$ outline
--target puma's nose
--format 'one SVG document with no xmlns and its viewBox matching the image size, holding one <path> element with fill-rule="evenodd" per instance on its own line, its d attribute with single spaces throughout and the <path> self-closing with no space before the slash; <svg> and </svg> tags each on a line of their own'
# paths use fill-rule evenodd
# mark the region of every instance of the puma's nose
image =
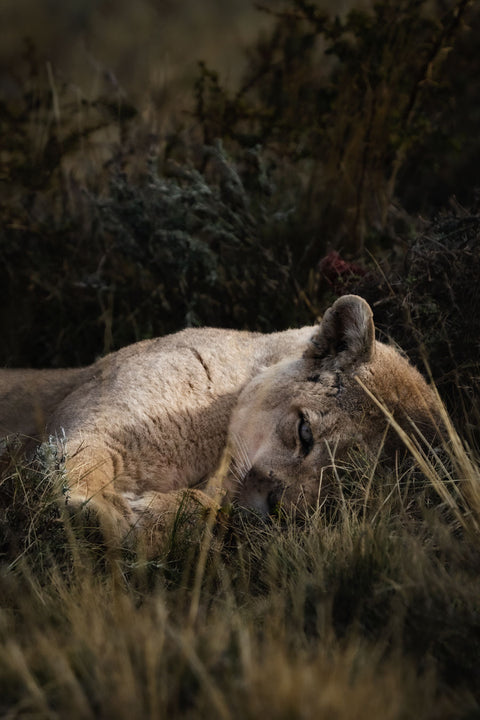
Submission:
<svg viewBox="0 0 480 720">
<path fill-rule="evenodd" d="M 278 505 L 280 497 L 276 482 L 271 474 L 267 475 L 253 467 L 244 479 L 243 495 L 242 499 L 245 506 L 255 510 L 263 515 L 268 515 L 273 513 L 276 509 Z"/>
</svg>

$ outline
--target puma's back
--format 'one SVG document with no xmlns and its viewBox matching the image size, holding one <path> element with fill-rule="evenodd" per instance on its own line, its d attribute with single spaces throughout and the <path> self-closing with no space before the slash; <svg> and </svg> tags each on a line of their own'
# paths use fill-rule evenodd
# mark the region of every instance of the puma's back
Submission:
<svg viewBox="0 0 480 720">
<path fill-rule="evenodd" d="M 21 369 L 0 369 L 0 437 L 12 434 L 18 434 L 29 438 L 42 435 L 44 431 L 48 420 L 60 402 L 86 379 L 89 375 L 89 369 L 47 370 Z"/>
</svg>

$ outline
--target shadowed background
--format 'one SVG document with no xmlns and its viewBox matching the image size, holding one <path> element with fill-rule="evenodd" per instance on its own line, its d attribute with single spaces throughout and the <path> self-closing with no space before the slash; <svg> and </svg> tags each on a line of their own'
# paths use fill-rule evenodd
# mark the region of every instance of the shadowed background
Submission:
<svg viewBox="0 0 480 720">
<path fill-rule="evenodd" d="M 480 80 L 478 4 L 463 0 L 342 3 L 275 0 L 262 6 L 238 1 L 36 2 L 6 0 L 1 4 L 0 83 L 0 218 L 0 321 L 3 332 L 0 362 L 9 366 L 60 366 L 84 364 L 127 343 L 194 324 L 269 330 L 313 322 L 340 293 L 359 292 L 371 302 L 381 335 L 394 337 L 417 363 L 425 359 L 446 396 L 466 393 L 471 403 L 477 392 L 471 369 L 478 356 L 480 302 L 475 283 L 479 268 L 478 169 L 480 161 Z"/>
</svg>

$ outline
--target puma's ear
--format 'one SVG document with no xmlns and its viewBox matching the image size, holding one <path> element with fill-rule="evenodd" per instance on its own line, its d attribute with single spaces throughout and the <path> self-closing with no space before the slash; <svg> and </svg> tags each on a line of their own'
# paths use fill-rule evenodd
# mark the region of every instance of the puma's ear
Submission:
<svg viewBox="0 0 480 720">
<path fill-rule="evenodd" d="M 370 307 L 367 302 L 357 295 L 347 295 L 340 298 L 326 311 L 318 328 L 312 337 L 310 344 L 304 355 L 305 358 L 318 359 L 331 358 L 337 360 L 339 365 L 346 366 L 370 361 L 373 357 L 375 348 L 374 326 Z"/>
</svg>

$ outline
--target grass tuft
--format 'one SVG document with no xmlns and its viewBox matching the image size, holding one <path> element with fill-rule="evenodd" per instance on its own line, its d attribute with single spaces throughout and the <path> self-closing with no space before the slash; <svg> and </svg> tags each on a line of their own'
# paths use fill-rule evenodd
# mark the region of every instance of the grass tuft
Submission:
<svg viewBox="0 0 480 720">
<path fill-rule="evenodd" d="M 44 472 L 15 466 L 2 485 L 2 528 L 9 527 L 10 541 L 3 545 L 0 590 L 4 600 L 0 618 L 0 709 L 3 714 L 62 715 L 73 717 L 201 716 L 209 713 L 222 718 L 289 717 L 386 717 L 451 718 L 473 716 L 480 708 L 478 658 L 480 650 L 478 462 L 450 428 L 444 446 L 446 460 L 422 455 L 421 473 L 411 462 L 391 469 L 356 454 L 337 470 L 343 491 L 327 513 L 323 506 L 299 519 L 280 513 L 267 524 L 243 514 L 196 516 L 181 507 L 156 558 L 145 560 L 140 537 L 137 548 L 112 553 L 53 508 L 53 488 L 58 493 L 58 480 Z"/>
</svg>

